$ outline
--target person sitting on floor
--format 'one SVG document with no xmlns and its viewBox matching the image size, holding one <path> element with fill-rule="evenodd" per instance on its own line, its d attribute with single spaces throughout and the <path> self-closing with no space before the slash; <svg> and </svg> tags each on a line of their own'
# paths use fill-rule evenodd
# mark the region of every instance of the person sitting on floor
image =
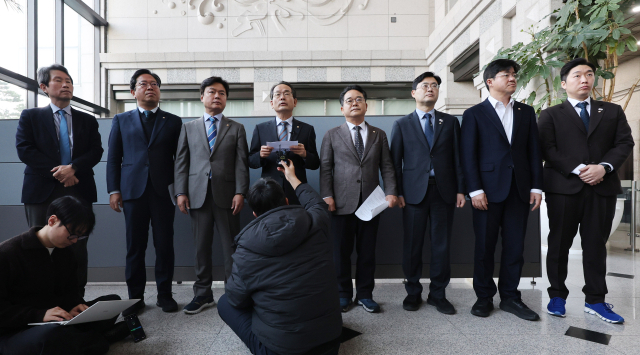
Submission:
<svg viewBox="0 0 640 355">
<path fill-rule="evenodd" d="M 0 354 L 63 354 L 67 355 L 80 354 L 103 354 L 107 352 L 111 343 L 124 339 L 130 332 L 124 321 L 115 324 L 117 317 L 107 320 L 68 326 L 57 324 L 37 326 L 28 326 L 29 323 L 70 320 L 98 301 L 119 300 L 120 296 L 112 295 L 103 296 L 87 303 L 78 294 L 77 264 L 73 251 L 68 247 L 90 234 L 95 224 L 95 216 L 92 210 L 75 197 L 67 196 L 54 200 L 47 209 L 47 225 L 41 227 L 37 226 L 22 234 L 0 243 Z"/>
<path fill-rule="evenodd" d="M 302 184 L 295 175 L 295 167 L 290 159 L 289 164 L 278 168 L 290 183 L 302 206 L 289 205 L 281 185 L 269 178 L 261 178 L 253 185 L 248 194 L 248 203 L 257 218 L 247 225 L 235 238 L 237 249 L 233 257 L 232 273 L 225 287 L 225 294 L 219 299 L 218 310 L 220 317 L 240 338 L 254 354 L 302 354 L 309 353 L 338 354 L 342 323 L 335 273 L 329 242 L 330 217 L 327 206 L 318 193 L 307 184 Z"/>
</svg>

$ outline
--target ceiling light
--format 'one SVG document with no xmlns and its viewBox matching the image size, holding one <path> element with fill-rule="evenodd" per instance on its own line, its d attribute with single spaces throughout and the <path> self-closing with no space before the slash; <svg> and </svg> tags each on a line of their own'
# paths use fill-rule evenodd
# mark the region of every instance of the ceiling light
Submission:
<svg viewBox="0 0 640 355">
<path fill-rule="evenodd" d="M 640 6 L 637 6 L 633 8 L 632 11 L 633 12 L 637 13 L 640 12 Z"/>
</svg>

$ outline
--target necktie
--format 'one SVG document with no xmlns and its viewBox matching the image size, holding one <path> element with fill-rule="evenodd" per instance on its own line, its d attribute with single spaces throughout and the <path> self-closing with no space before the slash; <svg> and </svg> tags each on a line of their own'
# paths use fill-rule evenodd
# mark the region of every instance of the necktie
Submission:
<svg viewBox="0 0 640 355">
<path fill-rule="evenodd" d="M 144 117 L 145 115 L 146 119 L 150 119 L 149 118 L 152 113 L 152 111 L 146 110 L 144 112 Z"/>
<path fill-rule="evenodd" d="M 363 128 L 359 126 L 355 126 L 354 128 L 356 132 L 355 147 L 359 157 L 361 161 L 363 157 L 364 148 L 364 145 L 362 137 L 360 130 Z"/>
<path fill-rule="evenodd" d="M 284 121 L 279 124 L 280 128 L 280 131 L 278 137 L 279 141 L 285 141 L 287 140 L 288 132 L 287 128 L 288 122 Z"/>
<path fill-rule="evenodd" d="M 59 110 L 58 113 L 60 117 L 59 138 L 61 165 L 66 165 L 70 164 L 71 160 L 71 151 L 70 147 L 69 134 L 67 122 L 64 110 Z"/>
<path fill-rule="evenodd" d="M 586 102 L 581 102 L 576 105 L 576 106 L 580 108 L 581 108 L 580 114 L 580 118 L 581 118 L 585 126 L 587 132 L 589 132 L 589 124 L 590 118 L 589 113 L 586 108 L 587 108 L 588 103 Z"/>
<path fill-rule="evenodd" d="M 211 117 L 207 119 L 208 126 L 207 131 L 208 140 L 210 148 L 210 152 L 212 152 L 214 146 L 217 133 L 217 130 L 215 122 L 217 121 L 217 118 Z"/>
<path fill-rule="evenodd" d="M 431 114 L 427 113 L 425 116 L 426 121 L 425 124 L 424 133 L 427 139 L 430 148 L 432 148 L 433 144 L 434 134 L 434 130 L 431 121 Z"/>
</svg>

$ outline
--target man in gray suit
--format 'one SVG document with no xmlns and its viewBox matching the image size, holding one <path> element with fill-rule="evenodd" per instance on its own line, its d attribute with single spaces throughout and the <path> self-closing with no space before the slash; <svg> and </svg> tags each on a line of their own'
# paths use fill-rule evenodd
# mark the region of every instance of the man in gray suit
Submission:
<svg viewBox="0 0 640 355">
<path fill-rule="evenodd" d="M 386 198 L 391 208 L 397 204 L 395 172 L 386 135 L 384 131 L 365 122 L 365 115 L 367 110 L 366 93 L 359 85 L 352 85 L 345 88 L 340 96 L 341 110 L 346 119 L 345 123 L 328 131 L 324 136 L 321 149 L 320 184 L 321 194 L 332 212 L 332 233 L 334 237 L 334 260 L 336 264 L 341 308 L 343 312 L 347 312 L 352 302 L 353 292 L 351 273 L 351 256 L 355 240 L 357 256 L 356 283 L 356 300 L 366 311 L 375 313 L 380 311 L 380 307 L 372 298 L 375 268 L 375 250 L 379 215 L 368 221 L 362 221 L 355 216 L 356 210 L 379 185 L 379 172 L 382 176 Z"/>
<path fill-rule="evenodd" d="M 191 216 L 192 228 L 196 245 L 196 261 L 195 265 L 197 280 L 194 285 L 194 299 L 182 310 L 188 314 L 194 314 L 215 304 L 211 290 L 212 280 L 212 245 L 214 230 L 214 222 L 221 239 L 226 279 L 231 275 L 232 260 L 231 256 L 234 252 L 233 238 L 240 230 L 239 214 L 244 204 L 244 198 L 249 188 L 248 148 L 244 126 L 237 122 L 227 119 L 222 113 L 225 107 L 229 89 L 228 83 L 219 77 L 210 77 L 202 82 L 200 90 L 205 112 L 204 117 L 183 124 L 177 148 L 175 164 L 175 192 L 178 206 L 182 212 Z"/>
</svg>

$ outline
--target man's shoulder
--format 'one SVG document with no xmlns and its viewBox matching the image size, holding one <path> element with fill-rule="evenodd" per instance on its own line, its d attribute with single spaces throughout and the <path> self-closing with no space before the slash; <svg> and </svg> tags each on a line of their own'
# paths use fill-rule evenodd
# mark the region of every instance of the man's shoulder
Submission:
<svg viewBox="0 0 640 355">
<path fill-rule="evenodd" d="M 415 111 L 412 111 L 412 112 L 402 117 L 398 118 L 395 122 L 397 122 L 397 124 L 406 124 L 414 117 Z"/>
<path fill-rule="evenodd" d="M 456 120 L 458 119 L 454 116 L 450 114 L 439 111 L 436 110 L 436 117 L 441 118 L 444 120 Z"/>
<path fill-rule="evenodd" d="M 47 109 L 52 116 L 53 112 L 53 111 L 50 106 L 46 105 L 48 106 L 43 107 L 39 107 L 27 109 L 24 109 L 21 114 L 21 116 L 36 117 L 48 113 Z"/>
<path fill-rule="evenodd" d="M 256 125 L 256 129 L 265 129 L 272 125 L 274 122 L 274 118 L 270 118 L 269 120 L 264 121 L 257 124 Z"/>
<path fill-rule="evenodd" d="M 378 132 L 383 135 L 386 136 L 386 132 L 380 128 L 372 125 L 370 124 L 368 124 L 370 131 L 375 133 Z"/>
<path fill-rule="evenodd" d="M 298 126 L 301 128 L 315 129 L 314 128 L 314 126 L 308 123 L 301 121 L 298 119 L 294 117 L 293 120 L 293 124 Z"/>
<path fill-rule="evenodd" d="M 182 121 L 181 117 L 178 116 L 169 112 L 160 109 L 159 108 L 157 117 L 162 117 L 160 118 L 168 119 L 173 121 L 182 122 Z"/>
<path fill-rule="evenodd" d="M 0 243 L 0 258 L 5 258 L 6 256 L 15 255 L 16 252 L 22 249 L 22 242 L 23 234 L 16 236 L 11 238 Z"/>
<path fill-rule="evenodd" d="M 517 109 L 522 110 L 528 111 L 535 112 L 535 109 L 531 106 L 519 101 L 515 100 L 514 101 L 514 105 L 513 107 Z"/>
<path fill-rule="evenodd" d="M 73 119 L 78 118 L 80 118 L 86 120 L 90 120 L 97 121 L 95 117 L 95 116 L 89 114 L 82 111 L 80 111 L 72 107 L 71 106 L 72 115 Z"/>
</svg>

